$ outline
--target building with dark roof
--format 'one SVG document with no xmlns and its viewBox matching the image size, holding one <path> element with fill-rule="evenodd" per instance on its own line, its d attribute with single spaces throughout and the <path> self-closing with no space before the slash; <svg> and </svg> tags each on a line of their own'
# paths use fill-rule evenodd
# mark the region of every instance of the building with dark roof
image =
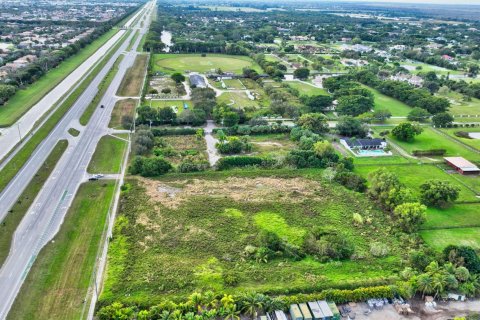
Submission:
<svg viewBox="0 0 480 320">
<path fill-rule="evenodd" d="M 207 86 L 205 80 L 201 75 L 197 74 L 191 74 L 190 76 L 189 74 L 190 85 L 199 88 L 206 88 Z"/>
<path fill-rule="evenodd" d="M 370 150 L 375 149 L 384 149 L 387 145 L 387 143 L 382 139 L 361 139 L 348 138 L 344 139 L 349 148 L 354 149 Z"/>
</svg>

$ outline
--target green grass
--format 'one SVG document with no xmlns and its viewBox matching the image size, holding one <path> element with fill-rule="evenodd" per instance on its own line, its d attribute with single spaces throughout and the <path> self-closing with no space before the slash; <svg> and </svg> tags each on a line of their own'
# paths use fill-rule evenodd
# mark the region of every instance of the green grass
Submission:
<svg viewBox="0 0 480 320">
<path fill-rule="evenodd" d="M 447 245 L 470 246 L 475 249 L 480 250 L 480 228 L 455 228 L 453 229 L 425 230 L 420 231 L 421 236 L 428 245 L 439 251 L 443 250 Z"/>
<path fill-rule="evenodd" d="M 314 95 L 328 95 L 328 92 L 324 89 L 320 88 L 300 82 L 296 81 L 286 81 L 284 82 L 288 84 L 292 87 L 298 90 L 299 90 L 300 94 L 303 95 L 313 96 Z"/>
<path fill-rule="evenodd" d="M 223 81 L 227 87 L 227 88 L 240 89 L 238 90 L 245 89 L 245 87 L 239 79 L 230 79 L 232 80 L 226 79 L 228 80 L 223 80 Z"/>
<path fill-rule="evenodd" d="M 473 132 L 480 133 L 480 127 L 474 127 L 472 128 L 460 128 L 440 129 L 443 130 L 441 131 L 446 133 L 453 138 L 458 140 L 470 146 L 479 150 L 480 150 L 480 139 L 466 138 L 456 136 L 455 133 L 460 131 L 465 132 Z"/>
<path fill-rule="evenodd" d="M 103 78 L 98 87 L 98 91 L 94 98 L 90 103 L 82 115 L 79 120 L 80 124 L 84 126 L 88 123 L 93 114 L 97 108 L 106 91 L 113 80 L 118 70 L 118 67 L 125 55 L 120 55 L 110 69 L 104 79 Z"/>
<path fill-rule="evenodd" d="M 477 195 L 457 180 L 451 175 L 445 172 L 441 169 L 433 165 L 427 164 L 412 164 L 410 165 L 386 165 L 386 168 L 397 175 L 400 181 L 413 190 L 417 197 L 420 193 L 420 185 L 426 181 L 432 179 L 443 180 L 448 181 L 460 188 L 460 192 L 458 201 L 480 201 L 476 196 Z M 367 178 L 369 173 L 378 169 L 378 165 L 374 165 L 370 166 L 357 166 L 354 171 Z"/>
<path fill-rule="evenodd" d="M 215 54 L 207 54 L 205 58 L 198 54 L 155 54 L 153 58 L 153 71 L 169 73 L 191 71 L 203 73 L 213 71 L 220 68 L 225 72 L 233 72 L 237 74 L 242 74 L 243 68 L 250 67 L 260 72 L 261 72 L 261 68 L 251 59 L 245 56 L 239 56 Z"/>
<path fill-rule="evenodd" d="M 434 208 L 428 208 L 427 213 L 427 221 L 422 227 L 422 229 L 438 229 L 447 228 L 470 227 L 480 227 L 480 204 L 456 204 L 450 207 L 442 209 Z"/>
<path fill-rule="evenodd" d="M 111 117 L 109 124 L 110 129 L 111 128 L 121 128 L 122 126 L 122 117 L 125 116 L 130 116 L 133 118 L 135 115 L 135 110 L 138 100 L 132 99 L 123 99 L 125 100 L 121 100 L 117 101 L 112 112 Z"/>
<path fill-rule="evenodd" d="M 74 128 L 69 128 L 71 129 L 68 129 L 69 134 L 75 137 L 76 137 L 80 134 L 80 130 L 79 132 L 78 130 Z"/>
<path fill-rule="evenodd" d="M 371 87 L 363 86 L 368 89 L 373 93 L 375 101 L 374 108 L 376 110 L 381 109 L 385 109 L 389 110 L 392 114 L 392 116 L 407 116 L 411 109 L 409 106 L 402 102 L 391 97 L 385 95 L 381 93 L 377 90 Z"/>
<path fill-rule="evenodd" d="M 454 91 L 450 91 L 450 92 L 444 95 L 439 95 L 437 96 L 448 98 L 451 102 L 451 106 L 449 111 L 453 116 L 466 115 L 480 115 L 480 99 L 475 98 L 471 98 L 471 101 L 466 101 L 463 99 L 463 95 L 459 93 Z M 478 119 L 473 121 L 478 121 Z"/>
<path fill-rule="evenodd" d="M 410 142 L 401 141 L 391 136 L 390 137 L 394 142 L 408 152 L 411 153 L 415 150 L 444 149 L 447 151 L 446 156 L 461 156 L 471 161 L 480 161 L 480 154 L 467 149 L 459 143 L 451 140 L 438 133 L 433 129 L 429 127 L 423 127 L 424 131 L 420 135 L 416 136 L 414 140 Z M 435 157 L 440 159 L 442 157 Z"/>
<path fill-rule="evenodd" d="M 121 172 L 121 166 L 127 142 L 116 137 L 108 135 L 101 138 L 98 144 L 87 169 L 88 173 L 116 174 Z"/>
<path fill-rule="evenodd" d="M 89 305 L 83 302 L 89 288 L 98 250 L 114 190 L 114 181 L 104 182 L 89 182 L 81 186 L 67 214 L 59 232 L 55 237 L 53 241 L 43 248 L 32 267 L 15 301 L 7 319 L 61 319 L 68 320 L 81 318 L 83 308 Z"/>
<path fill-rule="evenodd" d="M 68 145 L 68 140 L 60 140 L 56 145 L 48 157 L 22 193 L 7 215 L 1 223 L 0 228 L 0 267 L 7 257 L 9 252 L 13 235 L 18 225 L 26 213 L 56 165 L 61 156 L 62 156 Z"/>
<path fill-rule="evenodd" d="M 445 75 L 449 74 L 454 75 L 461 75 L 465 72 L 457 70 L 452 70 L 432 65 L 417 61 L 411 61 L 409 62 L 400 62 L 401 66 L 413 67 L 414 69 L 409 72 L 416 74 L 420 73 L 424 73 L 432 71 L 436 72 L 439 75 Z M 422 68 L 420 70 L 416 70 L 417 69 L 415 68 L 419 66 Z"/>
<path fill-rule="evenodd" d="M 130 303 L 154 304 L 166 298 L 181 299 L 198 290 L 214 289 L 218 292 L 235 293 L 250 290 L 269 293 L 317 291 L 328 288 L 350 285 L 389 283 L 400 268 L 399 254 L 401 246 L 398 240 L 391 236 L 391 228 L 385 214 L 376 210 L 364 196 L 347 190 L 336 185 L 326 184 L 320 181 L 321 170 L 301 170 L 282 169 L 278 170 L 251 170 L 168 175 L 155 180 L 145 180 L 145 185 L 135 178 L 127 180 L 128 190 L 122 193 L 119 213 L 109 250 L 107 275 L 100 303 L 119 301 Z M 303 243 L 302 233 L 316 227 L 335 229 L 355 244 L 355 251 L 362 259 L 349 261 L 320 263 L 311 257 L 298 261 L 282 258 L 273 259 L 266 264 L 242 259 L 242 252 L 247 245 L 258 245 L 258 235 L 261 230 L 267 229 L 295 244 Z M 377 241 L 388 243 L 392 254 L 385 258 L 373 258 L 370 253 L 370 244 Z M 372 223 L 359 226 L 353 226 L 352 216 L 355 211 L 371 219 Z M 174 197 L 161 192 L 159 187 L 178 187 Z M 223 280 L 225 275 L 232 275 L 238 282 L 233 285 Z M 305 179 L 303 175 L 312 175 L 316 180 Z"/>
<path fill-rule="evenodd" d="M 139 31 L 136 31 L 134 36 L 131 39 L 129 45 L 127 49 L 127 51 L 131 51 L 132 48 L 136 41 L 139 36 Z"/>
<path fill-rule="evenodd" d="M 92 71 L 78 87 L 68 97 L 48 119 L 44 124 L 28 141 L 20 150 L 4 167 L 0 172 L 1 179 L 0 180 L 0 191 L 2 191 L 8 184 L 30 157 L 32 153 L 37 147 L 48 135 L 50 133 L 60 120 L 76 101 L 105 65 L 106 61 L 108 61 L 121 44 L 121 39 L 109 52 L 104 58 Z"/>
<path fill-rule="evenodd" d="M 142 52 L 144 51 L 143 48 L 146 38 L 147 34 L 146 32 L 142 37 L 137 48 L 136 49 L 137 52 Z"/>
<path fill-rule="evenodd" d="M 220 103 L 224 103 L 228 105 L 231 105 L 236 108 L 255 107 L 259 107 L 259 103 L 255 100 L 250 100 L 245 92 L 225 92 L 218 96 L 217 98 L 217 102 Z"/>
<path fill-rule="evenodd" d="M 176 108 L 177 110 L 177 114 L 183 113 L 184 107 L 185 102 L 190 110 L 192 108 L 192 104 L 190 101 L 182 100 L 152 100 L 151 102 L 151 106 L 155 108 L 172 107 Z M 149 101 L 148 101 L 144 103 L 146 104 L 144 105 L 150 105 Z"/>
<path fill-rule="evenodd" d="M 147 65 L 148 55 L 138 55 L 135 60 L 133 66 L 128 69 L 118 89 L 117 95 L 122 96 L 138 96 L 142 88 L 144 82 Z"/>
<path fill-rule="evenodd" d="M 118 29 L 112 29 L 84 48 L 80 52 L 64 61 L 57 67 L 49 71 L 37 81 L 30 85 L 25 89 L 19 90 L 5 105 L 0 108 L 0 127 L 4 127 L 12 125 L 17 120 L 34 105 L 74 70 L 118 32 Z"/>
</svg>

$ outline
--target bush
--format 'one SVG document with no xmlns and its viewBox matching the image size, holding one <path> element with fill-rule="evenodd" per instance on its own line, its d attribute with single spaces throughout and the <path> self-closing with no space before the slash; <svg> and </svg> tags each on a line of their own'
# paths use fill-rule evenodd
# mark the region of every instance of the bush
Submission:
<svg viewBox="0 0 480 320">
<path fill-rule="evenodd" d="M 303 246 L 306 253 L 312 255 L 321 261 L 336 260 L 343 260 L 348 259 L 354 254 L 354 245 L 347 237 L 332 230 L 326 230 L 322 228 L 317 228 L 312 230 L 306 235 Z"/>
<path fill-rule="evenodd" d="M 334 181 L 335 181 L 346 187 L 348 189 L 359 192 L 364 192 L 367 188 L 366 184 L 367 180 L 362 177 L 352 172 L 346 171 L 341 171 L 335 175 Z"/>
<path fill-rule="evenodd" d="M 429 150 L 413 150 L 412 154 L 415 156 L 420 156 L 418 157 L 425 156 L 441 156 L 445 155 L 446 151 L 445 149 L 431 149 Z"/>
<path fill-rule="evenodd" d="M 140 175 L 144 177 L 150 177 L 159 176 L 164 174 L 171 170 L 172 168 L 171 164 L 163 158 L 157 157 L 148 158 L 140 156 L 136 156 L 133 161 L 129 168 L 129 172 L 134 175 Z"/>
<path fill-rule="evenodd" d="M 154 127 L 151 131 L 154 137 L 162 136 L 181 135 L 195 135 L 197 130 L 198 129 L 192 128 L 165 128 L 159 129 Z"/>
<path fill-rule="evenodd" d="M 457 131 L 453 133 L 455 134 L 454 135 L 458 137 L 468 139 L 472 139 L 469 134 L 468 132 L 461 131 Z"/>
<path fill-rule="evenodd" d="M 198 172 L 203 171 L 209 168 L 209 162 L 205 160 L 198 160 L 191 157 L 187 157 L 186 159 L 182 160 L 177 169 L 178 171 L 182 173 L 193 172 Z"/>
<path fill-rule="evenodd" d="M 231 157 L 226 157 L 222 158 L 217 162 L 217 166 L 218 170 L 224 170 L 229 169 L 233 167 L 259 166 L 265 165 L 264 159 L 259 157 L 241 156 L 235 156 Z"/>
<path fill-rule="evenodd" d="M 375 243 L 371 243 L 370 248 L 370 253 L 375 257 L 384 257 L 388 255 L 390 250 L 387 244 L 378 242 L 373 242 Z"/>
</svg>

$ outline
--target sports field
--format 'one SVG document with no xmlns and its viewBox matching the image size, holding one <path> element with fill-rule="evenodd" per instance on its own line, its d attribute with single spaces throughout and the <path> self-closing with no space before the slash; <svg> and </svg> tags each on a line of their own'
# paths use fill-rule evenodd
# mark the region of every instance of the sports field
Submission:
<svg viewBox="0 0 480 320">
<path fill-rule="evenodd" d="M 208 54 L 204 57 L 198 54 L 154 54 L 153 71 L 156 72 L 163 72 L 167 73 L 182 72 L 199 72 L 203 73 L 208 72 L 214 72 L 218 69 L 220 69 L 224 72 L 233 72 L 237 74 L 242 74 L 244 68 L 249 67 L 261 72 L 260 66 L 248 57 L 244 56 L 238 56 L 215 54 Z"/>
</svg>

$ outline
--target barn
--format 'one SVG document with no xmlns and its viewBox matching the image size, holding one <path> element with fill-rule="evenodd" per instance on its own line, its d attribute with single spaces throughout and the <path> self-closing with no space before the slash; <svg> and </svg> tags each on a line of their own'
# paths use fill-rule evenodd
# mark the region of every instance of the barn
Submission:
<svg viewBox="0 0 480 320">
<path fill-rule="evenodd" d="M 452 167 L 458 172 L 463 175 L 472 174 L 478 174 L 480 171 L 480 169 L 474 164 L 462 157 L 445 157 L 444 159 L 448 165 Z"/>
</svg>

